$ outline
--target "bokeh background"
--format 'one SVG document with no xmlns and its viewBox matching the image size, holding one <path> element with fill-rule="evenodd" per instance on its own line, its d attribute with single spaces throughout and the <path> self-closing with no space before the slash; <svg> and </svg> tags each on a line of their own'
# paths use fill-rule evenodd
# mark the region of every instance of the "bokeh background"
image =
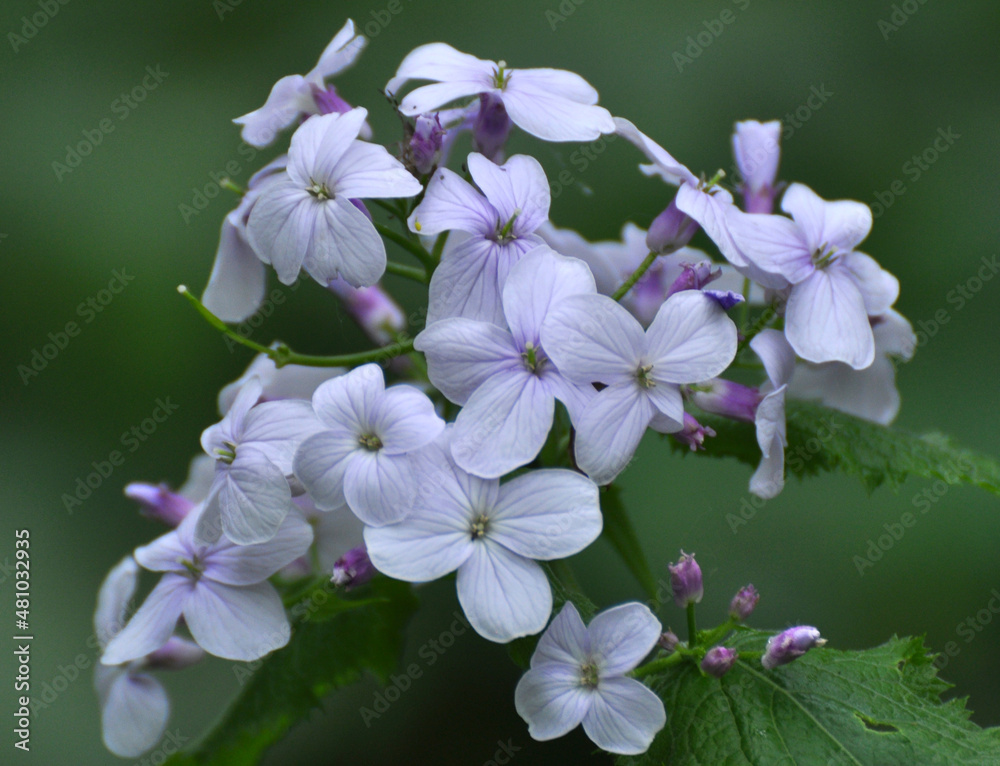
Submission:
<svg viewBox="0 0 1000 766">
<path fill-rule="evenodd" d="M 229 349 L 174 291 L 179 282 L 201 289 L 207 280 L 221 221 L 236 200 L 225 191 L 185 220 L 182 209 L 221 172 L 242 182 L 275 151 L 249 155 L 230 119 L 259 106 L 278 77 L 307 70 L 348 15 L 367 27 L 371 41 L 358 66 L 336 82 L 346 99 L 368 107 L 378 140 L 396 141 L 399 123 L 378 93 L 404 55 L 417 44 L 439 40 L 516 67 L 553 66 L 578 71 L 599 89 L 604 106 L 631 119 L 697 172 L 731 167 L 729 136 L 734 120 L 796 119 L 783 147 L 781 178 L 806 182 L 826 198 L 852 197 L 884 208 L 864 248 L 903 282 L 898 308 L 928 332 L 914 360 L 899 371 L 904 429 L 946 431 L 971 448 L 999 454 L 997 398 L 1000 362 L 997 316 L 1000 278 L 970 284 L 980 290 L 960 305 L 952 291 L 997 256 L 1000 100 L 1000 9 L 995 2 L 812 2 L 607 0 L 483 3 L 420 0 L 280 3 L 257 0 L 51 4 L 48 16 L 36 0 L 9 0 L 0 14 L 0 90 L 2 94 L 0 250 L 4 343 L 0 346 L 2 490 L 0 561 L 13 560 L 15 528 L 31 530 L 33 674 L 37 698 L 81 655 L 96 659 L 89 641 L 94 596 L 105 572 L 129 550 L 161 532 L 121 495 L 129 480 L 182 482 L 202 429 L 216 420 L 217 389 L 240 374 L 251 354 Z M 707 580 L 701 620 L 721 619 L 732 592 L 749 580 L 764 594 L 753 623 L 769 627 L 815 623 L 836 648 L 866 647 L 900 634 L 925 634 L 932 648 L 954 641 L 959 649 L 943 672 L 983 725 L 1000 725 L 1000 623 L 986 607 L 1000 583 L 1000 501 L 973 488 L 951 488 L 920 513 L 917 496 L 933 486 L 923 479 L 868 495 L 855 479 L 833 474 L 790 486 L 733 533 L 726 514 L 739 514 L 751 470 L 733 462 L 680 457 L 651 439 L 628 474 L 626 499 L 658 577 L 682 547 L 697 552 Z M 533 743 L 512 705 L 518 672 L 500 648 L 467 632 L 379 719 L 366 728 L 358 712 L 378 690 L 371 679 L 339 695 L 267 756 L 266 764 L 486 764 L 505 743 L 518 764 L 603 762 L 579 731 L 558 743 Z M 552 220 L 596 238 L 615 237 L 625 219 L 645 225 L 666 203 L 664 186 L 637 173 L 638 153 L 621 141 L 589 148 L 594 158 L 581 168 L 580 148 L 518 138 L 514 148 L 535 153 L 553 178 L 568 169 L 552 207 Z M 88 670 L 33 719 L 30 756 L 10 755 L 13 736 L 5 723 L 3 763 L 116 764 L 104 749 Z M 302 351 L 332 353 L 363 348 L 363 337 L 318 285 L 303 283 L 251 336 L 264 344 L 279 337 Z M 238 690 L 231 664 L 215 659 L 190 672 L 164 676 L 175 706 L 170 730 L 195 738 Z M 579 576 L 596 601 L 605 606 L 643 594 L 601 541 L 579 557 Z M 451 582 L 424 588 L 423 608 L 409 630 L 408 662 L 451 625 L 457 604 Z M 68 513 L 60 497 L 117 448 L 126 459 L 81 506 Z M 908 511 L 918 522 L 861 576 L 854 559 Z M 72 320 L 83 330 L 26 383 L 17 370 Z M 179 408 L 131 453 L 120 439 L 168 396 Z M 135 278 L 91 322 L 77 309 L 109 284 L 115 269 Z M 114 127 L 70 173 L 52 166 L 107 118 Z M 941 129 L 960 136 L 916 179 L 909 161 L 932 146 Z M 133 109 L 115 101 L 141 83 L 149 66 L 167 74 Z M 2 712 L 8 724 L 14 709 L 9 641 L 3 638 Z M 2 574 L 3 635 L 11 636 L 13 578 Z M 408 308 L 420 307 L 422 297 L 389 276 Z M 688 40 L 708 30 L 712 41 L 693 57 Z M 22 43 L 24 18 L 48 20 Z M 663 622 L 682 624 L 682 614 L 668 603 Z M 734 23 L 716 24 L 725 9 Z"/>
</svg>

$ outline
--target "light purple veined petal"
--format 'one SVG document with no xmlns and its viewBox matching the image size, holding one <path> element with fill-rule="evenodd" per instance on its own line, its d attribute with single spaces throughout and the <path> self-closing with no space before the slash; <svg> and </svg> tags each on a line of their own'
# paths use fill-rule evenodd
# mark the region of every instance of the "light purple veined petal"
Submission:
<svg viewBox="0 0 1000 766">
<path fill-rule="evenodd" d="M 516 155 L 500 166 L 478 153 L 470 153 L 467 160 L 469 171 L 473 179 L 499 215 L 499 222 L 504 226 L 512 217 L 517 216 L 512 226 L 512 231 L 517 237 L 531 234 L 548 217 L 551 193 L 547 179 L 540 163 L 534 158 L 527 155 Z"/>
<path fill-rule="evenodd" d="M 203 430 L 201 437 L 201 445 L 206 454 L 214 459 L 219 459 L 216 450 L 221 449 L 228 451 L 232 449 L 231 445 L 241 441 L 245 420 L 249 412 L 258 403 L 263 391 L 262 382 L 258 376 L 251 376 L 241 387 L 228 411 L 220 422 Z"/>
<path fill-rule="evenodd" d="M 420 390 L 408 385 L 397 385 L 387 389 L 379 401 L 372 419 L 373 430 L 379 437 L 383 444 L 381 452 L 386 455 L 396 455 L 414 451 L 434 440 L 443 431 L 445 424 L 435 411 L 433 402 Z"/>
<path fill-rule="evenodd" d="M 539 667 L 534 667 L 522 676 L 515 690 L 515 706 L 518 713 L 528 724 L 530 737 L 539 741 L 545 741 L 561 737 L 577 727 L 589 710 L 593 692 L 581 685 L 579 669 L 568 665 L 549 664 Z"/>
<path fill-rule="evenodd" d="M 145 569 L 158 572 L 183 571 L 183 566 L 179 563 L 182 559 L 189 558 L 193 553 L 176 529 L 157 538 L 147 545 L 138 547 L 134 552 L 135 559 Z"/>
<path fill-rule="evenodd" d="M 869 207 L 862 203 L 850 200 L 825 201 L 810 188 L 800 183 L 794 183 L 785 192 L 782 199 L 782 209 L 791 215 L 804 230 L 810 249 L 817 249 L 824 245 L 849 252 L 866 237 L 872 227 L 872 215 Z"/>
<path fill-rule="evenodd" d="M 470 397 L 456 419 L 452 443 L 452 453 L 457 464 L 466 471 L 485 478 L 497 478 L 531 461 L 538 454 L 552 426 L 555 400 L 548 388 L 540 379 L 523 368 L 494 376 L 482 384 Z"/>
<path fill-rule="evenodd" d="M 539 346 L 541 326 L 550 309 L 570 295 L 581 294 L 596 294 L 596 285 L 590 269 L 583 261 L 558 254 L 546 245 L 529 250 L 511 269 L 502 293 L 502 301 L 507 322 L 518 345 L 522 348 L 529 342 Z"/>
<path fill-rule="evenodd" d="M 325 79 L 335 75 L 352 65 L 357 58 L 367 45 L 367 39 L 363 36 L 356 33 L 353 20 L 348 19 L 344 26 L 339 30 L 321 54 L 315 67 L 305 75 L 305 79 L 318 85 L 322 85 Z"/>
<path fill-rule="evenodd" d="M 317 388 L 312 399 L 313 409 L 322 423 L 332 429 L 347 431 L 357 435 L 364 433 L 369 427 L 378 409 L 378 403 L 385 390 L 383 370 L 376 364 L 370 363 L 361 366 L 342 376 L 330 380 Z"/>
<path fill-rule="evenodd" d="M 578 666 L 586 662 L 591 652 L 591 640 L 587 629 L 575 606 L 571 601 L 567 601 L 542 635 L 530 660 L 530 667 L 534 669 L 544 666 L 559 665 Z"/>
<path fill-rule="evenodd" d="M 516 245 L 518 239 L 506 245 L 499 245 L 489 240 L 471 237 L 442 259 L 433 275 L 429 287 L 427 325 L 449 317 L 462 317 L 491 323 L 501 327 L 505 326 L 501 298 L 501 284 L 507 273 L 502 269 L 501 258 L 511 259 L 503 251 Z"/>
<path fill-rule="evenodd" d="M 726 221 L 729 233 L 740 254 L 764 271 L 782 276 L 793 284 L 801 282 L 814 272 L 813 253 L 804 237 L 804 232 L 796 222 L 779 215 L 747 214 L 734 207 L 727 212 Z"/>
<path fill-rule="evenodd" d="M 671 383 L 657 382 L 653 387 L 644 390 L 655 410 L 649 425 L 660 433 L 673 433 L 682 427 L 684 414 L 683 403 L 683 398 L 677 385 Z"/>
<path fill-rule="evenodd" d="M 385 89 L 388 94 L 395 94 L 403 83 L 411 79 L 421 79 L 448 82 L 472 80 L 480 81 L 486 84 L 491 84 L 497 68 L 496 64 L 459 51 L 444 43 L 431 43 L 419 46 L 409 53 L 400 64 L 395 75 Z M 425 113 L 444 102 L 435 105 L 418 109 L 416 113 Z"/>
<path fill-rule="evenodd" d="M 207 502 L 207 506 L 218 505 L 222 531 L 229 540 L 240 545 L 246 545 L 263 542 L 272 538 L 291 508 L 291 493 L 284 472 L 263 454 L 246 444 L 239 451 L 235 460 L 222 473 L 222 482 L 216 495 Z M 199 523 L 196 535 L 199 540 L 208 542 L 210 538 L 202 535 L 203 525 Z"/>
<path fill-rule="evenodd" d="M 409 116 L 415 116 L 433 111 L 453 101 L 487 92 L 493 89 L 493 84 L 489 79 L 465 79 L 431 84 L 416 88 L 404 98 L 400 105 L 399 110 L 402 114 Z"/>
<path fill-rule="evenodd" d="M 894 275 L 883 269 L 873 258 L 862 252 L 855 251 L 841 255 L 843 267 L 853 275 L 855 284 L 861 293 L 865 303 L 866 312 L 870 316 L 882 315 L 889 310 L 899 296 L 899 281 Z"/>
<path fill-rule="evenodd" d="M 750 480 L 749 491 L 756 496 L 765 499 L 772 499 L 782 492 L 784 484 L 784 448 L 776 438 L 767 455 L 762 455 L 761 460 Z"/>
<path fill-rule="evenodd" d="M 608 384 L 633 380 L 638 366 L 646 350 L 646 340 L 642 327 L 632 315 L 611 298 L 600 295 L 572 295 L 562 300 L 548 312 L 541 329 L 541 340 L 547 354 L 555 363 L 560 373 L 569 380 L 582 384 L 598 381 Z"/>
<path fill-rule="evenodd" d="M 412 197 L 421 192 L 423 188 L 420 182 L 410 174 L 400 162 L 389 154 L 383 146 L 355 140 L 342 156 L 331 173 L 336 180 L 332 190 L 339 195 L 349 198 L 397 198 Z"/>
<path fill-rule="evenodd" d="M 634 755 L 645 752 L 666 722 L 666 715 L 663 703 L 649 688 L 633 678 L 610 678 L 601 680 L 588 712 L 583 719 L 583 726 L 587 735 L 593 742 L 606 751 L 619 754 Z"/>
<path fill-rule="evenodd" d="M 628 465 L 656 411 L 654 405 L 640 389 L 636 382 L 609 386 L 598 393 L 591 402 L 578 424 L 575 445 L 575 455 L 578 466 L 599 485 L 608 484 Z"/>
<path fill-rule="evenodd" d="M 424 198 L 407 220 L 410 230 L 429 237 L 444 231 L 459 230 L 486 237 L 494 233 L 499 220 L 499 214 L 481 193 L 464 179 L 452 171 L 445 168 L 439 168 L 430 181 Z"/>
<path fill-rule="evenodd" d="M 290 636 L 290 626 L 280 597 L 270 582 L 262 582 L 255 585 L 238 587 L 203 579 L 197 583 L 184 607 L 184 617 L 193 638 L 206 652 L 222 658 L 238 661 L 253 661 L 286 645 Z"/>
<path fill-rule="evenodd" d="M 297 451 L 293 464 L 295 476 L 301 481 L 318 509 L 325 511 L 340 508 L 347 502 L 344 493 L 344 475 L 350 465 L 352 457 L 361 449 L 357 436 L 345 432 L 323 431 L 305 440 Z"/>
<path fill-rule="evenodd" d="M 491 641 L 506 643 L 516 638 L 537 633 L 544 629 L 552 609 L 551 589 L 545 573 L 537 563 L 509 551 L 504 547 L 489 540 L 487 536 L 476 541 L 470 556 L 458 569 L 457 582 L 458 598 L 465 614 L 478 634 Z"/>
<path fill-rule="evenodd" d="M 362 450 L 356 453 L 348 466 L 344 476 L 344 493 L 348 506 L 365 524 L 377 527 L 398 522 L 409 514 L 414 505 L 413 478 L 408 455 L 387 455 L 381 450 L 372 451 Z"/>
<path fill-rule="evenodd" d="M 108 643 L 101 658 L 102 663 L 108 665 L 118 665 L 144 657 L 164 645 L 172 634 L 185 604 L 191 593 L 192 580 L 185 576 L 174 574 L 165 574 L 122 630 Z"/>
<path fill-rule="evenodd" d="M 430 582 L 456 570 L 469 558 L 473 550 L 468 509 L 445 499 L 440 508 L 417 508 L 401 523 L 378 527 L 365 526 L 364 537 L 370 559 L 378 570 L 394 578 L 412 582 Z"/>
<path fill-rule="evenodd" d="M 270 185 L 266 193 L 261 194 L 250 215 L 247 225 L 247 237 L 252 247 L 262 259 L 272 264 L 281 282 L 290 286 L 297 278 L 311 246 L 313 233 L 318 215 L 317 200 L 286 176 Z"/>
<path fill-rule="evenodd" d="M 647 332 L 649 348 L 647 363 L 652 365 L 650 376 L 654 381 L 678 384 L 693 383 L 715 377 L 725 370 L 734 359 L 738 343 L 736 326 L 717 302 L 699 291 L 689 290 L 674 294 L 661 306 Z"/>
<path fill-rule="evenodd" d="M 516 368 L 523 368 L 523 361 L 510 333 L 490 323 L 455 317 L 436 321 L 418 334 L 414 341 L 414 348 L 426 354 L 430 381 L 450 400 L 463 406 L 472 393 L 487 380 Z"/>
<path fill-rule="evenodd" d="M 782 332 L 772 329 L 764 329 L 750 341 L 750 346 L 763 363 L 771 385 L 776 388 L 787 384 L 791 379 L 795 371 L 795 354 Z"/>
<path fill-rule="evenodd" d="M 301 441 L 320 430 L 322 426 L 315 415 L 311 403 L 303 399 L 289 399 L 277 401 L 264 402 L 252 408 L 245 419 L 241 445 L 237 446 L 237 453 L 248 445 L 263 454 L 286 474 L 291 473 L 295 452 Z"/>
<path fill-rule="evenodd" d="M 315 367 L 290 364 L 277 369 L 273 359 L 262 353 L 256 356 L 242 377 L 221 389 L 218 398 L 218 405 L 220 412 L 225 413 L 229 410 L 237 392 L 248 378 L 257 375 L 263 383 L 262 399 L 266 400 L 301 399 L 310 400 L 318 386 L 329 379 L 342 375 L 348 371 L 343 368 Z"/>
<path fill-rule="evenodd" d="M 715 243 L 724 257 L 736 266 L 743 268 L 752 266 L 740 249 L 729 229 L 728 220 L 735 208 L 730 193 L 722 188 L 714 188 L 711 192 L 700 189 L 690 183 L 684 183 L 679 187 L 675 200 L 677 208 L 697 222 Z M 763 284 L 777 288 L 785 283 L 783 278 L 767 274 L 758 269 Z"/>
<path fill-rule="evenodd" d="M 503 103 L 512 122 L 523 130 L 543 140 L 556 142 L 575 141 L 592 141 L 604 134 L 614 133 L 615 128 L 614 120 L 607 109 L 596 105 L 581 103 L 561 95 L 558 90 L 549 90 L 550 83 L 528 76 L 532 70 L 515 70 L 502 96 Z"/>
<path fill-rule="evenodd" d="M 202 295 L 202 304 L 225 322 L 241 322 L 257 311 L 263 301 L 266 289 L 266 268 L 250 246 L 242 227 L 233 224 L 228 217 L 223 221 L 218 248 L 209 281 Z"/>
<path fill-rule="evenodd" d="M 577 422 L 597 392 L 591 383 L 579 384 L 568 380 L 558 372 L 552 364 L 547 364 L 542 369 L 541 379 L 555 397 L 565 405 L 572 422 Z"/>
<path fill-rule="evenodd" d="M 235 124 L 242 126 L 241 136 L 244 142 L 259 149 L 271 144 L 280 132 L 291 125 L 301 113 L 309 111 L 314 104 L 310 86 L 303 76 L 296 74 L 283 77 L 277 81 L 271 90 L 263 106 L 233 120 Z"/>
<path fill-rule="evenodd" d="M 316 281 L 325 286 L 339 277 L 355 287 L 367 287 L 375 284 L 385 272 L 386 256 L 384 243 L 368 217 L 347 199 L 340 196 L 318 203 L 311 242 L 302 265 Z"/>
<path fill-rule="evenodd" d="M 565 469 L 543 469 L 524 474 L 502 485 L 498 502 L 489 518 L 487 537 L 514 552 L 535 560 L 549 560 L 567 557 L 583 550 L 600 535 L 603 524 L 596 483 L 576 472 Z"/>
<path fill-rule="evenodd" d="M 337 180 L 335 169 L 345 153 L 351 148 L 367 118 L 367 110 L 359 107 L 348 112 L 313 116 L 304 122 L 292 136 L 288 154 L 289 160 L 287 170 L 288 176 L 300 189 L 307 190 L 315 184 L 324 184 L 332 190 Z"/>
<path fill-rule="evenodd" d="M 110 570 L 100 586 L 93 620 L 94 630 L 100 646 L 105 646 L 124 626 L 129 604 L 135 592 L 139 570 L 137 563 L 131 556 L 126 556 Z"/>
<path fill-rule="evenodd" d="M 679 185 L 685 182 L 696 187 L 699 180 L 690 170 L 675 159 L 664 149 L 643 133 L 629 120 L 619 117 L 614 117 L 615 133 L 624 138 L 637 147 L 653 163 L 652 167 L 648 166 L 640 166 L 647 175 L 657 175 L 668 184 Z"/>
<path fill-rule="evenodd" d="M 786 386 L 783 385 L 766 395 L 758 406 L 755 419 L 755 425 L 757 441 L 762 453 L 767 458 L 776 447 L 783 450 L 786 440 L 785 399 Z"/>
<path fill-rule="evenodd" d="M 814 251 L 824 244 L 823 238 L 826 202 L 817 195 L 813 190 L 801 183 L 792 183 L 783 194 L 781 207 L 783 211 L 792 216 L 796 224 L 802 229 L 806 245 L 810 251 Z M 828 245 L 833 243 L 824 243 Z"/>
<path fill-rule="evenodd" d="M 601 677 L 623 675 L 637 666 L 652 651 L 663 631 L 662 625 L 646 605 L 631 602 L 602 611 L 591 622 L 588 629 L 593 654 L 598 663 Z"/>
<path fill-rule="evenodd" d="M 798 355 L 807 361 L 816 362 L 842 361 L 855 369 L 862 369 L 870 365 L 874 359 L 874 339 L 862 296 L 849 273 L 834 265 L 816 272 L 807 280 L 793 288 L 787 303 L 785 333 L 789 342 Z"/>
<path fill-rule="evenodd" d="M 204 501 L 190 512 L 175 530 L 182 544 L 192 549 L 216 543 L 222 536 L 221 507 L 219 503 L 219 495 L 227 480 L 228 466 L 217 460 L 215 476 Z"/>
<path fill-rule="evenodd" d="M 587 264 L 595 280 L 597 291 L 606 295 L 612 294 L 622 281 L 620 271 L 622 242 L 598 242 L 592 243 L 572 229 L 556 227 L 549 222 L 545 222 L 535 231 L 548 246 L 562 255 L 580 260 Z M 634 224 L 626 224 L 626 227 L 637 228 Z M 646 249 L 643 241 L 642 249 L 645 254 Z M 641 234 L 644 240 L 645 232 Z"/>
<path fill-rule="evenodd" d="M 451 450 L 454 424 L 449 424 L 444 432 L 432 443 L 414 453 L 410 457 L 414 480 L 414 513 L 433 515 L 447 513 L 462 521 L 462 529 L 470 530 L 474 519 L 485 509 L 494 508 L 499 496 L 499 481 L 475 476 L 460 468 L 454 460 Z"/>
<path fill-rule="evenodd" d="M 774 186 L 780 159 L 781 122 L 777 120 L 762 123 L 755 120 L 747 120 L 736 123 L 732 139 L 733 153 L 746 188 L 754 192 L 758 192 L 765 188 Z"/>
<path fill-rule="evenodd" d="M 124 672 L 115 679 L 108 689 L 101 710 L 103 742 L 110 751 L 121 758 L 135 758 L 154 747 L 164 732 L 169 715 L 169 699 L 161 684 L 149 675 Z"/>
<path fill-rule="evenodd" d="M 236 545 L 229 542 L 224 542 L 210 551 L 205 557 L 203 577 L 222 583 L 235 586 L 252 585 L 263 581 L 300 556 L 305 555 L 313 539 L 312 527 L 298 513 L 290 513 L 270 540 L 252 545 Z"/>
</svg>

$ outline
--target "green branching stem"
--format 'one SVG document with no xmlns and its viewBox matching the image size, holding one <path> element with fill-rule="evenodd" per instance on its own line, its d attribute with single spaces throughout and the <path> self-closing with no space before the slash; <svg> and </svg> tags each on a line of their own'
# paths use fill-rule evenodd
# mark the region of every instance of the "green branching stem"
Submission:
<svg viewBox="0 0 1000 766">
<path fill-rule="evenodd" d="M 652 265 L 659 254 L 655 252 L 650 252 L 645 258 L 639 266 L 617 290 L 611 296 L 613 300 L 620 301 L 629 291 L 645 274 Z"/>
<path fill-rule="evenodd" d="M 419 260 L 426 270 L 428 277 L 433 271 L 436 265 L 436 262 L 432 255 L 414 238 L 413 239 L 397 232 L 389 227 L 376 222 L 374 226 L 381 236 L 395 243 L 409 252 Z"/>
<path fill-rule="evenodd" d="M 427 272 L 421 268 L 409 266 L 391 261 L 386 262 L 386 272 L 392 274 L 403 277 L 422 284 L 426 284 L 430 281 Z"/>
<path fill-rule="evenodd" d="M 692 648 L 696 647 L 698 644 L 698 638 L 696 626 L 695 611 L 695 604 L 692 602 L 687 604 L 686 612 L 688 635 L 688 646 Z"/>
</svg>

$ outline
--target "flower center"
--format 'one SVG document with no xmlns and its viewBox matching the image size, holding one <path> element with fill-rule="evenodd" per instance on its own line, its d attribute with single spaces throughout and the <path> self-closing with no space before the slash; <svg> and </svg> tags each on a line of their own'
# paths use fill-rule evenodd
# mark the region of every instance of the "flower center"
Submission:
<svg viewBox="0 0 1000 766">
<path fill-rule="evenodd" d="M 359 443 L 369 451 L 376 451 L 382 448 L 383 444 L 379 437 L 373 434 L 362 434 L 359 438 Z"/>
<path fill-rule="evenodd" d="M 814 264 L 817 269 L 824 269 L 836 261 L 839 256 L 837 254 L 837 248 L 828 245 L 827 243 L 823 243 L 813 254 L 812 259 Z"/>
<path fill-rule="evenodd" d="M 636 378 L 639 385 L 645 388 L 650 388 L 655 387 L 656 383 L 650 376 L 653 366 L 654 365 L 648 364 L 646 365 L 642 365 L 636 369 Z"/>
<path fill-rule="evenodd" d="M 470 526 L 470 530 L 471 539 L 476 540 L 485 536 L 489 523 L 489 517 L 483 512 Z"/>
<path fill-rule="evenodd" d="M 228 449 L 216 448 L 215 451 L 217 459 L 227 464 L 232 464 L 236 456 L 236 444 L 227 441 L 222 443 Z"/>
<path fill-rule="evenodd" d="M 599 672 L 595 663 L 591 662 L 587 662 L 580 666 L 580 684 L 585 687 L 591 689 L 596 689 L 599 684 Z"/>
<path fill-rule="evenodd" d="M 500 244 L 504 244 L 517 238 L 513 233 L 512 229 L 515 221 L 522 211 L 520 209 L 516 209 L 511 217 L 506 223 L 501 226 L 499 221 L 497 222 L 496 237 L 496 241 Z"/>
<path fill-rule="evenodd" d="M 201 561 L 196 556 L 192 559 L 183 558 L 178 560 L 181 565 L 185 567 L 189 574 L 194 580 L 199 580 L 204 571 L 204 568 Z"/>
<path fill-rule="evenodd" d="M 524 350 L 521 355 L 524 364 L 527 369 L 532 372 L 538 374 L 548 359 L 540 352 L 540 348 L 530 341 L 525 344 Z"/>
<path fill-rule="evenodd" d="M 321 201 L 331 199 L 336 195 L 323 183 L 312 181 L 312 185 L 307 188 L 308 193 L 315 197 L 316 199 Z"/>
<path fill-rule="evenodd" d="M 495 87 L 501 90 L 505 89 L 510 80 L 511 72 L 506 71 L 507 63 L 502 60 L 497 63 L 497 68 L 494 72 L 493 79 L 494 88 Z"/>
</svg>

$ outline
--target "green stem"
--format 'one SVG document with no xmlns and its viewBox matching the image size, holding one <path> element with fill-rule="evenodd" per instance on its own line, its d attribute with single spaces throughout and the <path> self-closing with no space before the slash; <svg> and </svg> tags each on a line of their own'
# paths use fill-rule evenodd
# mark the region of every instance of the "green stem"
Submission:
<svg viewBox="0 0 1000 766">
<path fill-rule="evenodd" d="M 684 652 L 680 651 L 677 651 L 665 657 L 655 659 L 634 669 L 629 675 L 635 678 L 641 678 L 661 672 L 684 661 L 689 656 Z"/>
<path fill-rule="evenodd" d="M 695 604 L 692 602 L 687 605 L 686 609 L 688 636 L 688 648 L 695 648 L 698 644 L 695 614 Z"/>
<path fill-rule="evenodd" d="M 659 254 L 654 252 L 650 252 L 635 271 L 629 277 L 611 296 L 613 300 L 618 301 L 637 283 L 648 270 Z"/>
<path fill-rule="evenodd" d="M 746 328 L 749 315 L 749 295 L 751 287 L 751 282 L 748 276 L 743 279 L 743 287 L 742 292 L 744 299 L 739 308 L 739 321 L 737 326 L 741 329 Z"/>
<path fill-rule="evenodd" d="M 440 262 L 441 255 L 448 239 L 450 231 L 444 231 L 438 235 L 431 254 L 435 261 L 436 262 Z"/>
<path fill-rule="evenodd" d="M 286 345 L 280 343 L 273 347 L 267 347 L 242 337 L 206 308 L 185 286 L 181 285 L 176 289 L 189 301 L 208 323 L 234 341 L 265 355 L 272 359 L 279 368 L 289 364 L 319 367 L 349 367 L 371 362 L 380 362 L 410 353 L 413 349 L 413 339 L 405 339 L 391 345 L 368 351 L 335 356 L 320 356 L 301 354 L 293 351 Z"/>
<path fill-rule="evenodd" d="M 409 266 L 391 261 L 388 261 L 386 265 L 386 272 L 392 274 L 398 275 L 423 284 L 427 284 L 429 280 L 426 271 L 420 268 Z"/>
<path fill-rule="evenodd" d="M 553 574 L 560 580 L 567 590 L 580 594 L 582 594 L 582 591 L 570 564 L 564 559 L 559 559 L 548 562 L 550 568 Z"/>
<path fill-rule="evenodd" d="M 380 235 L 402 247 L 415 256 L 424 266 L 428 273 L 432 272 L 436 264 L 431 254 L 418 242 L 407 237 L 380 223 L 374 223 L 375 227 Z"/>
</svg>

